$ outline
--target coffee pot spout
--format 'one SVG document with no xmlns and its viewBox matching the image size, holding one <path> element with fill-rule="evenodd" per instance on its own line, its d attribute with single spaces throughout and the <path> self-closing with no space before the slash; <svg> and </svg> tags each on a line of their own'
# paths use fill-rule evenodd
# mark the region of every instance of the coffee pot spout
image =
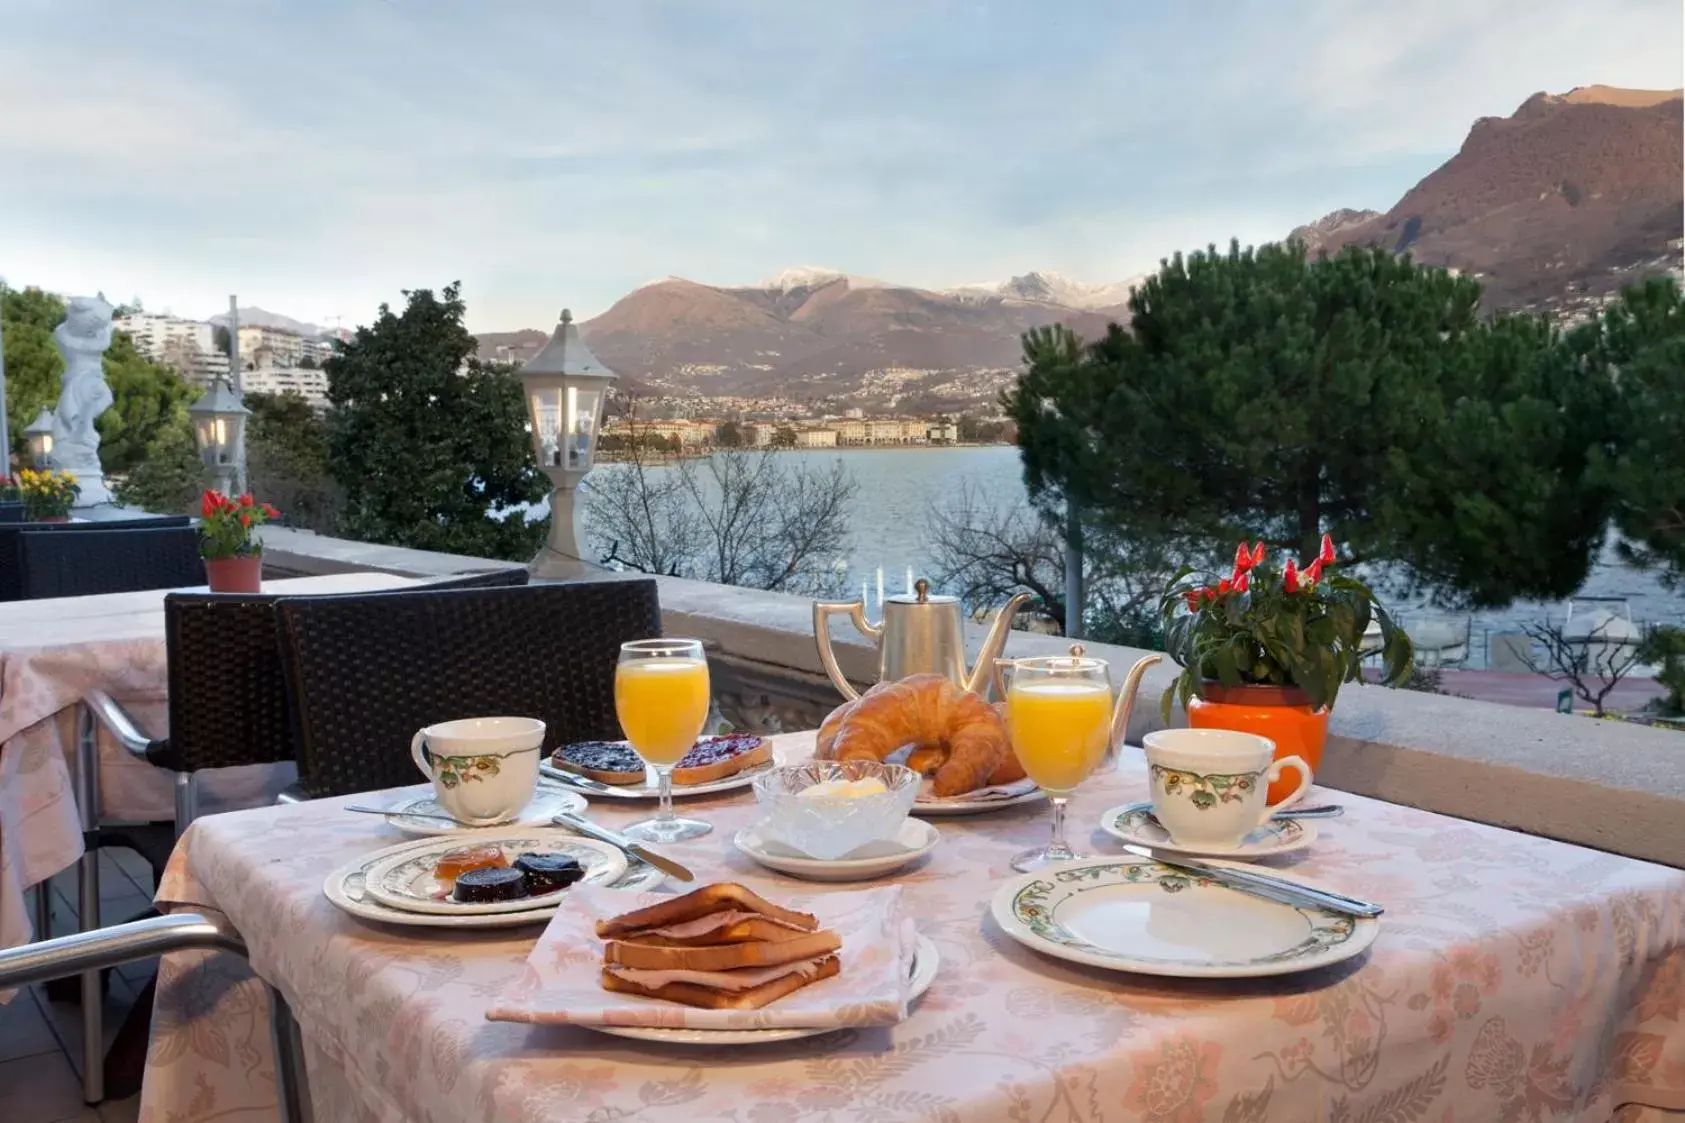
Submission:
<svg viewBox="0 0 1685 1123">
<path fill-rule="evenodd" d="M 975 662 L 965 677 L 963 687 L 968 691 L 980 694 L 985 692 L 996 675 L 996 664 L 1003 651 L 1017 611 L 1032 597 L 1030 593 L 1020 593 L 1013 596 L 996 614 Z"/>
<path fill-rule="evenodd" d="M 1141 681 L 1146 671 L 1163 660 L 1162 654 L 1152 654 L 1143 657 L 1134 663 L 1120 687 L 1114 705 L 1111 729 L 1111 745 L 1114 752 L 1124 743 Z"/>
</svg>

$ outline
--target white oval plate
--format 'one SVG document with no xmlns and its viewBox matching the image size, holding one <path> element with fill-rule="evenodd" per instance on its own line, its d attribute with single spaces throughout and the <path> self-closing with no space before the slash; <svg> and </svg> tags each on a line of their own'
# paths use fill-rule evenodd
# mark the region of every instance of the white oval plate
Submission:
<svg viewBox="0 0 1685 1123">
<path fill-rule="evenodd" d="M 443 836 L 415 846 L 407 845 L 376 863 L 365 877 L 365 893 L 382 903 L 405 911 L 457 916 L 520 912 L 547 905 L 552 893 L 503 901 L 464 903 L 442 896 L 443 889 L 433 876 L 433 869 L 441 855 L 465 844 L 461 836 Z M 509 858 L 528 851 L 562 854 L 577 859 L 586 870 L 584 881 L 599 884 L 612 882 L 627 870 L 627 859 L 619 849 L 556 827 L 507 830 L 476 835 L 472 845 L 499 845 Z M 566 894 L 563 888 L 554 892 L 558 897 Z"/>
<path fill-rule="evenodd" d="M 845 1027 L 821 1028 L 787 1028 L 752 1030 L 729 1030 L 591 1025 L 582 1027 L 613 1036 L 655 1043 L 702 1047 L 777 1043 L 834 1033 Z M 940 961 L 936 946 L 921 934 L 917 939 L 909 982 L 908 1007 L 927 991 L 936 976 Z"/>
<path fill-rule="evenodd" d="M 957 799 L 915 801 L 909 814 L 927 816 L 954 816 L 983 814 L 1045 799 L 1046 795 L 1044 790 L 1037 788 L 1022 794 L 1005 798 L 972 801 Z"/>
<path fill-rule="evenodd" d="M 391 852 L 384 852 L 359 858 L 335 870 L 324 882 L 324 893 L 337 908 L 360 919 L 401 926 L 482 930 L 532 926 L 547 923 L 564 902 L 560 899 L 547 906 L 518 912 L 460 916 L 410 912 L 385 905 L 368 895 L 365 886 L 368 872 Z M 665 874 L 654 866 L 639 862 L 631 866 L 611 887 L 639 891 L 653 890 L 666 880 Z M 428 846 L 426 840 L 402 844 L 409 847 Z"/>
<path fill-rule="evenodd" d="M 763 837 L 757 825 L 738 831 L 732 840 L 736 848 L 761 864 L 778 871 L 809 880 L 827 882 L 857 881 L 879 877 L 906 866 L 934 850 L 941 838 L 936 828 L 924 821 L 908 818 L 894 839 L 873 842 L 840 859 L 830 860 L 816 859 L 782 843 Z"/>
<path fill-rule="evenodd" d="M 1307 821 L 1289 819 L 1272 821 L 1250 833 L 1238 847 L 1227 849 L 1175 843 L 1162 823 L 1153 815 L 1151 801 L 1144 801 L 1112 808 L 1103 813 L 1100 820 L 1101 829 L 1122 841 L 1192 856 L 1225 858 L 1241 861 L 1292 853 L 1308 848 L 1318 836 L 1315 826 Z"/>
<path fill-rule="evenodd" d="M 776 756 L 771 761 L 709 783 L 690 785 L 672 785 L 673 798 L 705 795 L 749 787 L 757 776 L 777 766 L 779 762 Z M 575 788 L 588 796 L 630 800 L 659 799 L 658 781 L 653 770 L 646 770 L 645 783 L 639 787 L 605 785 L 605 790 Z M 540 764 L 540 773 L 565 785 L 574 774 L 557 768 L 547 759 Z"/>
<path fill-rule="evenodd" d="M 1188 978 L 1240 978 L 1285 974 L 1325 967 L 1360 954 L 1372 944 L 1379 930 L 1379 920 L 1273 902 L 1137 857 L 1121 856 L 1075 862 L 1013 879 L 999 888 L 991 903 L 991 914 L 1008 935 L 1038 952 L 1085 965 L 1135 973 Z M 1236 863 L 1211 862 L 1213 868 L 1246 868 Z M 1301 878 L 1278 874 L 1285 880 L 1311 885 Z"/>
<path fill-rule="evenodd" d="M 451 825 L 426 816 L 449 816 L 430 793 L 394 801 L 386 820 L 388 824 L 408 834 L 423 836 L 468 835 L 485 831 L 549 826 L 554 816 L 566 812 L 579 812 L 587 807 L 587 800 L 582 794 L 558 784 L 542 783 L 536 789 L 534 797 L 517 816 L 502 823 L 483 826 L 463 824 Z"/>
</svg>

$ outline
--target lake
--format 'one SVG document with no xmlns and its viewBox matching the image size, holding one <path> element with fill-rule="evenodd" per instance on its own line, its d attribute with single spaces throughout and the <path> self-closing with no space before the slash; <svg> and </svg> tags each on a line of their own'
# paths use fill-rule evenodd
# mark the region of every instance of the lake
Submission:
<svg viewBox="0 0 1685 1123">
<path fill-rule="evenodd" d="M 968 482 L 988 501 L 999 505 L 1027 504 L 1017 449 L 1011 445 L 957 448 L 904 448 L 788 451 L 777 455 L 826 467 L 839 459 L 860 485 L 853 512 L 852 548 L 844 554 L 851 588 L 857 595 L 863 581 L 869 589 L 873 617 L 877 616 L 877 570 L 882 567 L 886 594 L 903 591 L 909 567 L 918 576 L 928 571 L 930 545 L 925 515 L 932 502 L 954 495 Z M 1580 595 L 1627 598 L 1635 621 L 1685 623 L 1685 596 L 1667 591 L 1652 575 L 1622 564 L 1609 546 L 1593 570 Z M 1561 623 L 1567 603 L 1518 602 L 1508 608 L 1472 614 L 1473 664 L 1482 662 L 1485 634 L 1519 631 L 1524 624 L 1545 620 Z M 1452 617 L 1427 605 L 1388 598 L 1387 602 L 1412 629 L 1427 621 L 1444 622 Z M 602 465 L 597 472 L 617 470 L 616 465 Z"/>
</svg>

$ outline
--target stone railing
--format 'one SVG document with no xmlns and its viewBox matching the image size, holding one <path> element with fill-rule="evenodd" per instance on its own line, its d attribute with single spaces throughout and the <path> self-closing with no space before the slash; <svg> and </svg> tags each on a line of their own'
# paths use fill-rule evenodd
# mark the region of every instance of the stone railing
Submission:
<svg viewBox="0 0 1685 1123">
<path fill-rule="evenodd" d="M 1352 684 L 1340 694 L 1319 781 L 1334 788 L 1672 865 L 1685 866 L 1685 734 L 1439 695 Z M 721 712 L 739 727 L 775 731 L 813 727 L 841 699 L 821 669 L 811 628 L 811 602 L 792 596 L 666 577 L 658 578 L 665 632 L 706 640 Z M 265 528 L 266 560 L 280 575 L 369 569 L 426 577 L 495 567 L 503 563 L 363 544 L 277 528 Z M 1167 660 L 1147 672 L 1129 724 L 1130 741 L 1162 725 L 1158 699 L 1177 671 Z M 832 636 L 840 664 L 851 680 L 862 686 L 875 680 L 875 653 L 861 637 L 839 630 Z M 1006 647 L 1008 655 L 1062 653 L 1065 640 L 1015 631 Z M 1150 652 L 1089 643 L 1089 653 L 1113 662 L 1115 677 Z M 981 644 L 982 629 L 970 628 L 967 637 L 973 654 Z"/>
</svg>

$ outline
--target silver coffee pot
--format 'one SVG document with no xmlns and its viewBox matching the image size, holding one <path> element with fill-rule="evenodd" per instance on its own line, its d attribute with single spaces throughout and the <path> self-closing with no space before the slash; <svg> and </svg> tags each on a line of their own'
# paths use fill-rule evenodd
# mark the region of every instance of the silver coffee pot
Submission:
<svg viewBox="0 0 1685 1123">
<path fill-rule="evenodd" d="M 974 666 L 966 668 L 962 605 L 957 597 L 930 594 L 928 580 L 917 580 L 914 592 L 884 598 L 881 623 L 874 625 L 867 620 L 865 600 L 813 603 L 813 625 L 821 663 L 834 684 L 850 700 L 860 697 L 838 666 L 828 630 L 831 615 L 846 615 L 863 635 L 875 641 L 879 654 L 878 681 L 894 681 L 919 673 L 943 673 L 959 688 L 981 694 L 988 688 L 994 661 L 1002 653 L 1015 613 L 1032 595 L 1024 592 L 1013 596 L 994 618 Z"/>
</svg>

